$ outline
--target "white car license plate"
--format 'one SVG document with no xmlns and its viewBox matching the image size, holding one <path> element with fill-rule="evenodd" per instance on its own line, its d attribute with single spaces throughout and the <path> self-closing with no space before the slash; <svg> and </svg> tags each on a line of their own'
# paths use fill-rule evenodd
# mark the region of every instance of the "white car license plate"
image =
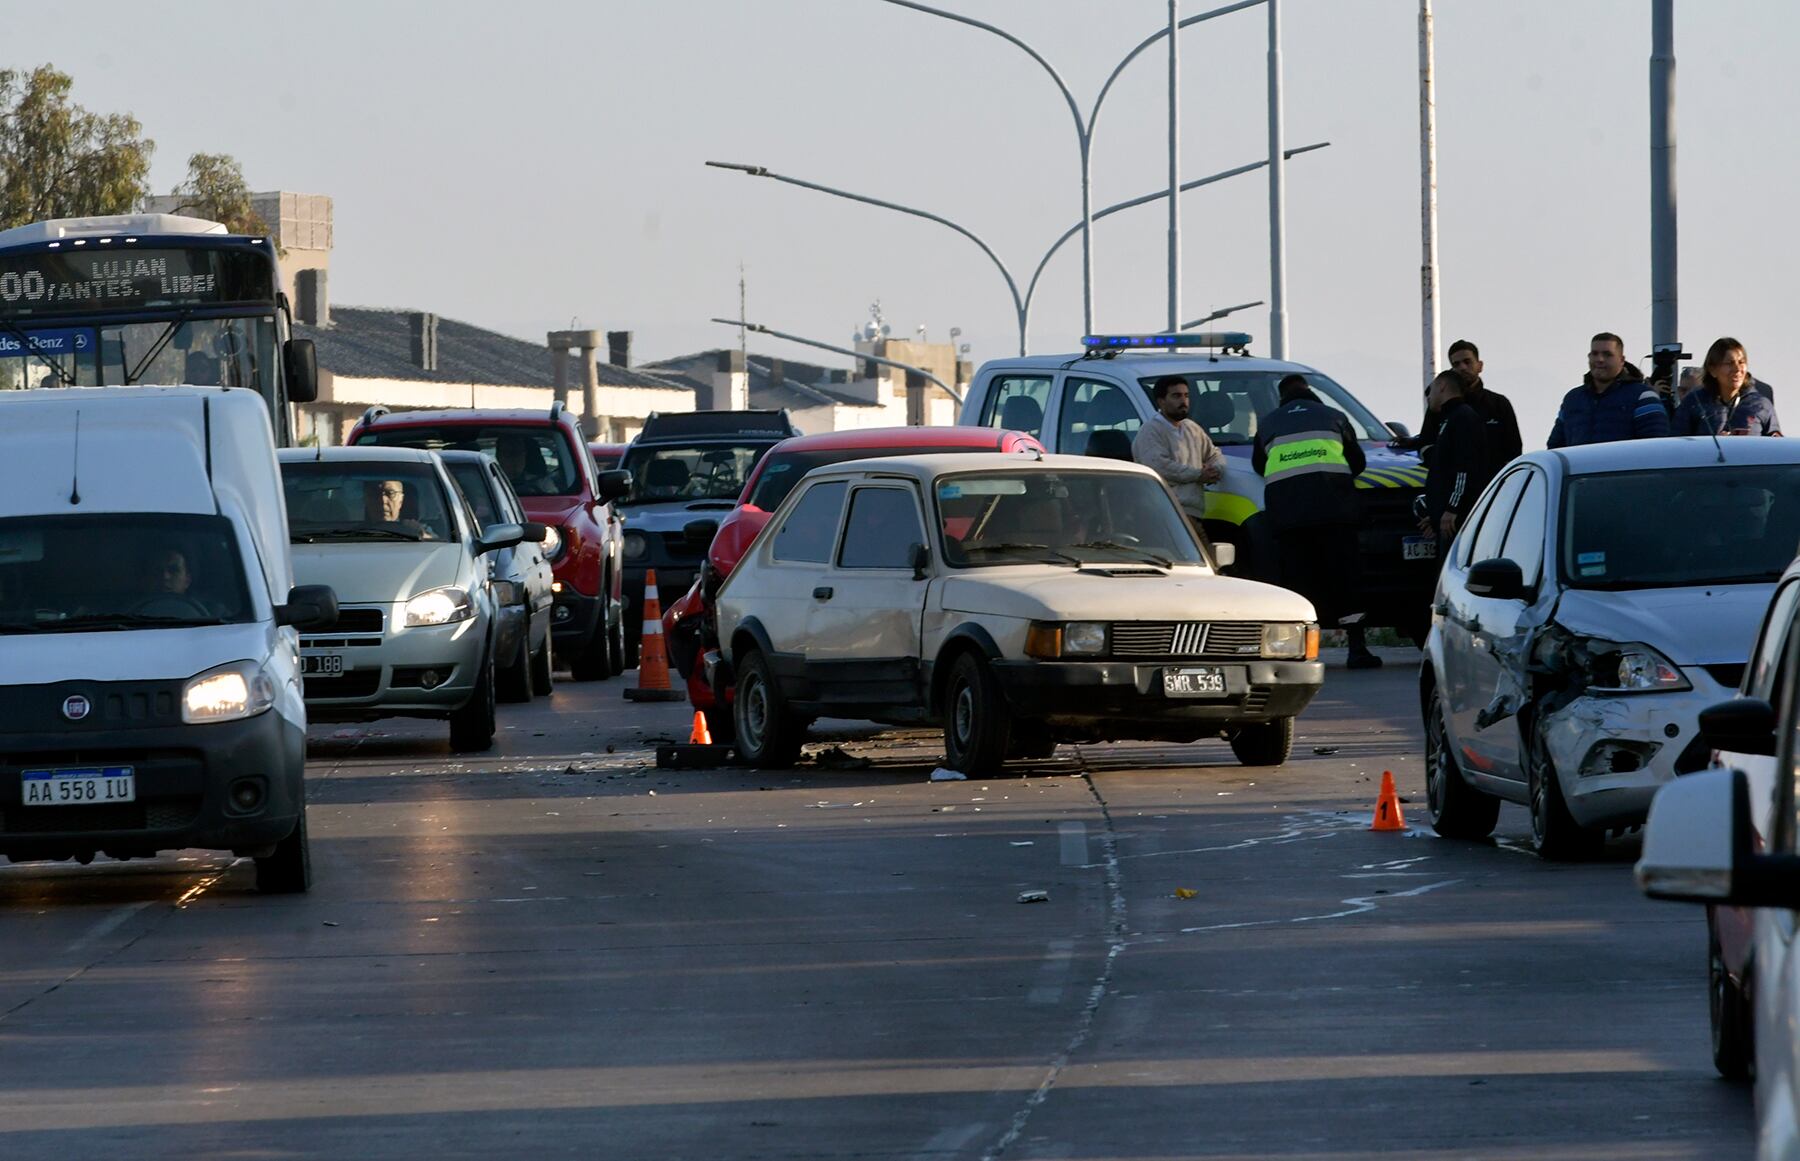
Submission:
<svg viewBox="0 0 1800 1161">
<path fill-rule="evenodd" d="M 344 658 L 341 653 L 302 655 L 302 676 L 341 676 L 345 671 Z"/>
<path fill-rule="evenodd" d="M 1224 669 L 1219 667 L 1193 667 L 1163 670 L 1163 686 L 1165 695 L 1172 697 L 1224 697 L 1227 693 Z"/>
<path fill-rule="evenodd" d="M 135 768 L 128 766 L 108 766 L 27 770 L 22 772 L 22 797 L 24 806 L 58 806 L 135 802 Z"/>
<path fill-rule="evenodd" d="M 1437 543 L 1435 539 L 1421 536 L 1409 536 L 1402 539 L 1402 552 L 1404 560 L 1435 560 L 1437 556 Z"/>
</svg>

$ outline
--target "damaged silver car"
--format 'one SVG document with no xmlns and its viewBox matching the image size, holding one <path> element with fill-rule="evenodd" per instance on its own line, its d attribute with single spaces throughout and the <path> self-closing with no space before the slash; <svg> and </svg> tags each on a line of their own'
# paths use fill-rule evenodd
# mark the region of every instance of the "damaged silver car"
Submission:
<svg viewBox="0 0 1800 1161">
<path fill-rule="evenodd" d="M 1656 789 L 1680 774 L 1707 767 L 1711 755 L 1698 730 L 1698 714 L 1736 690 L 1773 587 L 1800 545 L 1800 440 L 1683 438 L 1636 441 L 1532 453 L 1515 461 L 1488 487 L 1457 537 L 1440 576 L 1421 680 L 1421 707 L 1426 723 L 1429 810 L 1435 831 L 1449 837 L 1484 838 L 1493 832 L 1502 800 L 1529 807 L 1533 846 L 1545 858 L 1571 859 L 1593 854 L 1608 834 L 1642 824 Z"/>
</svg>

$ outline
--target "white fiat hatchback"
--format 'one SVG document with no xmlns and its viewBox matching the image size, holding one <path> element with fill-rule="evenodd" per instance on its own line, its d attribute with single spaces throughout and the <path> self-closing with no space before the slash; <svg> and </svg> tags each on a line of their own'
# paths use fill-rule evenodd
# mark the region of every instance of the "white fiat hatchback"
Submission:
<svg viewBox="0 0 1800 1161">
<path fill-rule="evenodd" d="M 743 759 L 768 768 L 793 764 L 810 720 L 825 715 L 899 724 L 942 724 L 949 767 L 968 773 L 990 771 L 1008 758 L 1044 757 L 1061 741 L 1226 739 L 1245 765 L 1279 765 L 1291 751 L 1293 722 L 1323 683 L 1314 611 L 1304 597 L 1270 585 L 1221 576 L 1164 483 L 1150 470 L 1120 461 L 1034 454 L 931 454 L 858 461 L 817 469 L 795 488 L 722 587 L 718 604 L 725 681 L 736 683 L 737 746 Z"/>
</svg>

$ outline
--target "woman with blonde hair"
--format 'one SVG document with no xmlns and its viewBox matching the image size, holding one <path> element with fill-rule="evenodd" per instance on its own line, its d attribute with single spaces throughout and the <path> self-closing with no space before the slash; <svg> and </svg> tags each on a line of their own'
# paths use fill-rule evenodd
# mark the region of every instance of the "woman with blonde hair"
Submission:
<svg viewBox="0 0 1800 1161">
<path fill-rule="evenodd" d="M 1672 426 L 1673 435 L 1739 435 L 1780 436 L 1781 431 L 1772 400 L 1756 388 L 1754 378 L 1750 375 L 1744 346 L 1735 338 L 1721 337 L 1710 346 L 1704 359 L 1701 385 L 1686 396 L 1677 408 Z"/>
</svg>

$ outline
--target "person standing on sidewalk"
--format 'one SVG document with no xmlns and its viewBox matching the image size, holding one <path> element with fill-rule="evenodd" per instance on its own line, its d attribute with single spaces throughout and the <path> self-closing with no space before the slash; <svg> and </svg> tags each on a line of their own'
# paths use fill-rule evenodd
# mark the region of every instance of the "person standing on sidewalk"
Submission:
<svg viewBox="0 0 1800 1161">
<path fill-rule="evenodd" d="M 1632 439 L 1667 437 L 1670 433 L 1669 413 L 1659 392 L 1645 380 L 1640 370 L 1624 359 L 1622 339 L 1610 332 L 1601 332 L 1592 338 L 1588 355 L 1589 371 L 1581 385 L 1569 391 L 1564 398 L 1546 445 L 1550 449 Z"/>
<path fill-rule="evenodd" d="M 1745 348 L 1735 339 L 1723 336 L 1711 345 L 1703 363 L 1701 385 L 1684 397 L 1676 411 L 1673 431 L 1675 435 L 1737 435 L 1780 436 L 1781 430 L 1772 399 L 1754 387 L 1755 381 L 1748 371 Z"/>
<path fill-rule="evenodd" d="M 1223 479 L 1225 458 L 1202 427 L 1189 418 L 1190 390 L 1187 380 L 1175 374 L 1156 379 L 1151 392 L 1158 414 L 1140 428 L 1132 444 L 1133 460 L 1156 471 L 1170 486 L 1191 521 L 1198 530 L 1205 506 L 1205 487 Z"/>
<path fill-rule="evenodd" d="M 1292 373 L 1279 381 L 1279 406 L 1259 423 L 1251 464 L 1265 479 L 1264 507 L 1277 547 L 1283 585 L 1311 600 L 1322 626 L 1341 625 L 1346 617 L 1358 617 L 1359 547 L 1355 479 L 1366 467 L 1366 457 L 1344 413 L 1320 401 L 1302 375 Z M 1378 668 L 1380 659 L 1368 651 L 1359 622 L 1350 624 L 1350 668 Z"/>
<path fill-rule="evenodd" d="M 1431 382 L 1431 403 L 1443 418 L 1439 439 L 1428 467 L 1425 497 L 1426 512 L 1419 524 L 1422 534 L 1438 539 L 1440 562 L 1447 558 L 1449 545 L 1466 515 L 1493 476 L 1494 466 L 1486 426 L 1464 399 L 1470 381 L 1464 373 L 1453 369 L 1442 373 Z"/>
</svg>

